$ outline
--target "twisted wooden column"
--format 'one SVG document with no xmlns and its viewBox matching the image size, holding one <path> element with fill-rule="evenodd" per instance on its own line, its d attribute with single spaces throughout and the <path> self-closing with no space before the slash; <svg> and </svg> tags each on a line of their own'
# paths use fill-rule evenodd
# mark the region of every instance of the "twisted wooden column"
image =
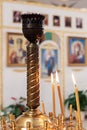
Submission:
<svg viewBox="0 0 87 130">
<path fill-rule="evenodd" d="M 39 96 L 39 66 L 38 51 L 38 46 L 39 45 L 35 44 L 32 43 L 28 45 L 27 48 L 27 105 L 30 109 L 34 109 L 38 107 L 40 103 L 39 102 L 40 97 Z"/>
<path fill-rule="evenodd" d="M 43 25 L 44 16 L 43 16 L 39 14 L 23 14 L 22 17 L 22 30 L 25 37 L 29 42 L 31 44 L 28 44 L 27 49 L 27 106 L 31 109 L 36 109 L 39 105 L 40 104 L 39 101 L 40 97 L 39 96 L 39 66 L 38 51 L 38 47 L 37 42 L 39 42 L 40 41 L 42 36 L 43 36 L 43 29 L 42 25 Z"/>
</svg>

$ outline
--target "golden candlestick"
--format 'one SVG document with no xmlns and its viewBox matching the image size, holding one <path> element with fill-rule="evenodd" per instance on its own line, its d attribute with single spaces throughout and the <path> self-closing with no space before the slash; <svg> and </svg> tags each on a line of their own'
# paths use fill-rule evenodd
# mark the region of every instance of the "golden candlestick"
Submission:
<svg viewBox="0 0 87 130">
<path fill-rule="evenodd" d="M 39 92 L 40 94 L 39 87 L 39 55 L 39 45 L 38 46 L 37 42 L 39 43 L 39 41 L 43 34 L 42 22 L 44 18 L 45 17 L 39 14 L 23 14 L 22 17 L 22 21 L 23 29 L 22 27 L 23 33 L 25 37 L 29 42 L 29 44 L 27 46 L 27 106 L 31 109 L 24 113 L 16 119 L 16 123 L 17 127 L 18 130 L 25 129 L 30 129 L 34 130 L 43 129 L 44 127 L 44 123 L 46 120 L 49 124 L 49 128 L 52 129 L 54 128 L 54 124 L 51 121 L 49 117 L 43 114 L 39 111 L 38 107 L 40 104 L 40 99 Z M 27 124 L 27 127 L 26 124 L 27 122 L 31 124 L 32 125 Z"/>
</svg>

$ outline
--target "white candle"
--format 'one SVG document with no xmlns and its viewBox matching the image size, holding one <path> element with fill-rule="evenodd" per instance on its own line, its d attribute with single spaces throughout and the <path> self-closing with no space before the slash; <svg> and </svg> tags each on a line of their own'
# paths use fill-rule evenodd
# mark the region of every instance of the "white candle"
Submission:
<svg viewBox="0 0 87 130">
<path fill-rule="evenodd" d="M 55 88 L 53 80 L 53 74 L 51 72 L 51 77 L 52 89 L 52 102 L 53 112 L 53 116 L 56 117 L 56 110 L 55 97 Z"/>
<path fill-rule="evenodd" d="M 60 90 L 59 77 L 57 71 L 56 73 L 56 77 L 57 87 L 59 99 L 60 104 L 61 112 L 63 116 L 65 115 L 64 110 L 64 104 L 62 100 L 61 89 Z"/>
</svg>

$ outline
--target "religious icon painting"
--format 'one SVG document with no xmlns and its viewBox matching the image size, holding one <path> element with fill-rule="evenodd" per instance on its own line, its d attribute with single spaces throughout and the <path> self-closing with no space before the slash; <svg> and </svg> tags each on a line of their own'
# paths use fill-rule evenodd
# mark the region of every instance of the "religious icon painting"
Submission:
<svg viewBox="0 0 87 130">
<path fill-rule="evenodd" d="M 50 41 L 51 42 L 45 41 L 47 42 L 44 41 L 41 46 L 40 49 L 40 77 L 44 79 L 49 79 L 51 75 L 51 73 L 55 73 L 58 69 L 58 61 L 59 63 L 58 54 L 58 45 L 57 47 L 56 43 L 54 43 Z"/>
<path fill-rule="evenodd" d="M 76 28 L 83 28 L 83 19 L 78 17 L 76 19 Z"/>
<path fill-rule="evenodd" d="M 13 23 L 21 23 L 21 16 L 22 12 L 20 11 L 13 11 Z"/>
<path fill-rule="evenodd" d="M 67 45 L 68 49 L 68 65 L 77 66 L 81 66 L 86 65 L 86 38 L 78 37 L 68 37 L 68 47 Z"/>
<path fill-rule="evenodd" d="M 26 48 L 27 42 L 23 35 L 24 34 L 18 33 L 9 33 L 11 32 L 7 33 L 7 65 L 10 66 L 26 66 Z"/>
<path fill-rule="evenodd" d="M 54 15 L 53 18 L 53 26 L 60 26 L 60 16 Z"/>
<path fill-rule="evenodd" d="M 48 26 L 48 21 L 49 23 L 48 18 L 48 14 L 41 14 L 44 15 L 44 19 L 43 24 L 46 26 Z"/>
<path fill-rule="evenodd" d="M 65 17 L 65 27 L 71 27 L 72 25 L 72 18 L 70 17 Z"/>
</svg>

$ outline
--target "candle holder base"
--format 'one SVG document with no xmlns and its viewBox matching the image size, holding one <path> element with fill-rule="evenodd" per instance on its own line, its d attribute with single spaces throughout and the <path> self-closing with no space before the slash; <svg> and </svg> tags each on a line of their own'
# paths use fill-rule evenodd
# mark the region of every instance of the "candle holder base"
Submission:
<svg viewBox="0 0 87 130">
<path fill-rule="evenodd" d="M 38 130 L 40 128 L 44 128 L 45 127 L 44 124 L 45 126 L 45 121 L 49 122 L 48 123 L 49 128 L 53 130 L 54 129 L 54 125 L 50 119 L 49 117 L 44 114 L 43 114 L 37 109 L 32 110 L 34 109 L 30 110 L 24 113 L 19 117 L 16 119 L 16 122 L 17 130 L 21 130 L 22 128 L 26 128 L 26 123 L 29 122 L 30 122 L 32 130 L 33 129 Z"/>
</svg>

